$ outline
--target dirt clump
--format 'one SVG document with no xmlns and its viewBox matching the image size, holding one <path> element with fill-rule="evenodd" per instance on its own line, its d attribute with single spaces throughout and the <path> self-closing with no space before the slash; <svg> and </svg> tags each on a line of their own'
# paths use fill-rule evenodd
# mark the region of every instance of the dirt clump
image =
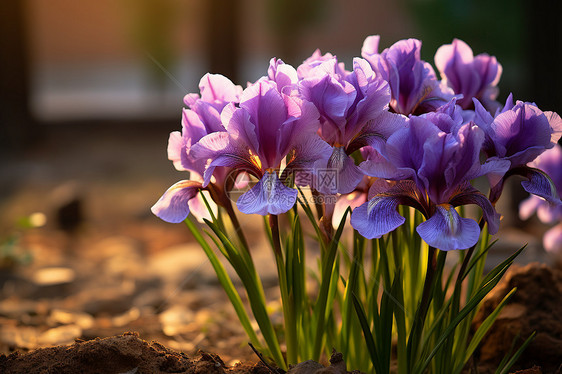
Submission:
<svg viewBox="0 0 562 374">
<path fill-rule="evenodd" d="M 562 322 L 560 318 L 562 309 L 562 271 L 542 264 L 532 263 L 522 267 L 515 265 L 508 271 L 502 280 L 485 300 L 475 319 L 474 326 L 475 330 L 513 288 L 517 288 L 515 293 L 501 312 L 496 321 L 483 339 L 477 356 L 483 373 L 487 373 L 487 367 L 493 372 L 501 360 L 510 350 L 514 342 L 517 348 L 535 331 L 536 336 L 511 369 L 513 371 L 526 369 L 535 371 L 523 371 L 527 373 L 559 373 L 562 366 Z M 532 365 L 537 365 L 532 369 L 528 369 Z"/>
</svg>

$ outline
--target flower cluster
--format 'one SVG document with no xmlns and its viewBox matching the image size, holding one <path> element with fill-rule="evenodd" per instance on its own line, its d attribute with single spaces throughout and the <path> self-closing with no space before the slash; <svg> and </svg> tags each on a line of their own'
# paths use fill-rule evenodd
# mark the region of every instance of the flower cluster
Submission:
<svg viewBox="0 0 562 374">
<path fill-rule="evenodd" d="M 341 205 L 353 202 L 351 225 L 365 238 L 378 238 L 406 222 L 397 209 L 399 205 L 411 206 L 421 212 L 425 219 L 416 229 L 421 238 L 432 247 L 448 250 L 469 248 L 477 243 L 482 226 L 472 219 L 461 217 L 455 208 L 469 203 L 479 206 L 492 234 L 498 230 L 499 216 L 494 207 L 507 177 L 516 174 L 527 178 L 522 184 L 527 191 L 548 200 L 550 204 L 560 204 L 556 189 L 544 171 L 527 165 L 558 141 L 562 133 L 562 119 L 555 113 L 541 111 L 535 104 L 513 100 L 511 94 L 503 106 L 496 100 L 502 67 L 495 58 L 485 54 L 475 56 L 467 43 L 457 40 L 436 50 L 435 63 L 440 79 L 431 65 L 420 58 L 421 41 L 415 39 L 401 40 L 379 53 L 379 36 L 370 36 L 364 42 L 360 57 L 355 57 L 350 71 L 335 56 L 317 51 L 296 69 L 278 59 L 271 59 L 267 75 L 243 89 L 222 76 L 207 74 L 200 82 L 200 94 L 186 95 L 182 119 L 182 131 L 170 134 L 168 154 L 177 169 L 191 171 L 191 178 L 173 185 L 151 209 L 156 215 L 169 222 L 181 222 L 191 213 L 200 214 L 196 197 L 205 189 L 220 207 L 229 204 L 228 194 L 241 172 L 256 178 L 257 182 L 236 201 L 237 209 L 246 214 L 279 215 L 291 209 L 297 201 L 297 186 L 308 186 L 320 195 L 339 197 L 335 207 L 323 207 L 324 217 L 331 222 L 334 211 L 341 211 Z M 490 183 L 490 195 L 486 196 L 471 185 L 471 180 L 486 175 Z"/>
</svg>

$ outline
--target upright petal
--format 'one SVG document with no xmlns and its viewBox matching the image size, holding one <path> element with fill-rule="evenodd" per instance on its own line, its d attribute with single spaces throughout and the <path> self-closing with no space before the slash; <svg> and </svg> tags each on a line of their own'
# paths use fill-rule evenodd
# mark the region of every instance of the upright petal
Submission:
<svg viewBox="0 0 562 374">
<path fill-rule="evenodd" d="M 270 61 L 270 65 L 268 71 L 268 78 L 276 82 L 278 91 L 283 93 L 285 88 L 297 83 L 298 81 L 297 71 L 290 65 L 286 64 L 280 59 L 272 58 Z"/>
<path fill-rule="evenodd" d="M 534 105 L 522 102 L 518 102 L 513 108 L 498 115 L 490 126 L 490 134 L 495 146 L 497 152 L 497 156 L 506 158 L 510 160 L 512 164 L 512 168 L 523 165 L 533 160 L 546 149 L 550 148 L 554 145 L 551 141 L 553 130 L 549 123 L 547 116 Z"/>
<path fill-rule="evenodd" d="M 242 87 L 233 84 L 231 80 L 220 74 L 212 74 L 206 73 L 201 79 L 199 85 L 201 96 L 201 100 L 211 103 L 216 102 L 238 102 L 240 96 L 242 92 Z"/>
<path fill-rule="evenodd" d="M 445 251 L 459 249 L 465 249 L 469 248 L 477 243 L 480 235 L 480 230 L 479 226 L 474 220 L 460 217 L 452 205 L 446 204 L 436 205 L 435 213 L 426 221 L 421 223 L 416 229 L 421 238 L 429 245 Z"/>
<path fill-rule="evenodd" d="M 240 107 L 246 110 L 249 114 L 250 120 L 255 126 L 255 132 L 259 145 L 258 155 L 265 169 L 266 168 L 276 168 L 286 155 L 280 153 L 278 148 L 279 138 L 279 130 L 289 117 L 287 107 L 281 93 L 277 91 L 277 87 L 275 83 L 267 80 L 261 80 L 245 89 L 242 95 L 240 103 Z"/>
<path fill-rule="evenodd" d="M 361 56 L 367 60 L 374 55 L 378 55 L 378 52 L 380 37 L 379 35 L 371 35 L 373 36 L 368 36 L 364 41 L 361 51 Z"/>
</svg>

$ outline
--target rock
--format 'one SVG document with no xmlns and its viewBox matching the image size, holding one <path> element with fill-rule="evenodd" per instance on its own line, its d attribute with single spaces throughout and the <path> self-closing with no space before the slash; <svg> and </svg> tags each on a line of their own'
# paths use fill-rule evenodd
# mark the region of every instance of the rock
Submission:
<svg viewBox="0 0 562 374">
<path fill-rule="evenodd" d="M 82 329 L 77 325 L 71 324 L 73 325 L 65 325 L 50 329 L 40 334 L 37 338 L 37 344 L 40 346 L 47 346 L 62 345 L 71 344 L 78 338 L 82 335 Z"/>
<path fill-rule="evenodd" d="M 48 267 L 37 270 L 33 275 L 32 280 L 39 286 L 49 286 L 65 284 L 75 281 L 76 275 L 73 269 L 65 267 Z"/>
<path fill-rule="evenodd" d="M 67 325 L 70 324 L 74 324 L 78 326 L 82 329 L 87 329 L 91 328 L 94 324 L 94 320 L 93 316 L 87 313 L 70 311 L 59 309 L 53 309 L 48 317 L 47 322 L 52 326 L 59 324 Z"/>
<path fill-rule="evenodd" d="M 544 372 L 553 373 L 559 368 L 562 360 L 562 322 L 560 315 L 562 308 L 562 271 L 551 268 L 544 264 L 532 263 L 523 267 L 513 265 L 493 291 L 484 300 L 482 306 L 475 317 L 473 329 L 477 328 L 482 322 L 494 309 L 508 292 L 517 287 L 516 292 L 502 311 L 482 341 L 477 356 L 482 367 L 486 368 L 481 373 L 494 372 L 499 362 L 510 350 L 512 343 L 516 341 L 517 347 L 536 330 L 536 336 L 512 368 L 513 371 L 525 369 L 534 364 L 541 367 Z"/>
<path fill-rule="evenodd" d="M 176 305 L 160 314 L 159 318 L 162 325 L 162 330 L 166 335 L 171 336 L 193 331 L 193 323 L 195 320 L 195 316 L 192 311 L 180 305 Z M 200 327 L 199 322 L 196 326 Z"/>
<path fill-rule="evenodd" d="M 330 360 L 330 365 L 326 367 L 317 362 L 310 360 L 300 363 L 292 367 L 288 370 L 287 374 L 347 374 L 346 367 L 342 354 L 337 352 L 333 350 Z"/>
</svg>

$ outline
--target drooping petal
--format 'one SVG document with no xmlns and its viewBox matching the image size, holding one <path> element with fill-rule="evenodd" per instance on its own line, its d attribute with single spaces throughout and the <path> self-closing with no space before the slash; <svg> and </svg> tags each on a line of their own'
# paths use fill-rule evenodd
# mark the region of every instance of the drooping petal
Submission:
<svg viewBox="0 0 562 374">
<path fill-rule="evenodd" d="M 287 187 L 280 181 L 275 172 L 267 171 L 255 186 L 238 198 L 236 205 L 241 212 L 247 214 L 254 214 L 265 215 L 270 214 L 277 215 L 286 212 L 294 206 L 297 196 L 297 190 Z"/>
<path fill-rule="evenodd" d="M 551 179 L 546 173 L 541 170 L 527 167 L 517 168 L 522 171 L 518 174 L 523 176 L 529 180 L 526 181 L 522 181 L 521 184 L 526 191 L 532 194 L 539 196 L 543 198 L 552 204 L 557 205 L 562 204 L 562 202 L 558 195 L 556 187 Z"/>
<path fill-rule="evenodd" d="M 321 139 L 317 134 L 311 136 L 301 137 L 300 141 L 294 146 L 294 155 L 283 171 L 282 180 L 283 180 L 292 173 L 295 178 L 295 183 L 300 186 L 315 186 L 314 181 L 316 177 L 316 166 L 325 167 L 332 152 L 332 147 L 327 143 Z"/>
<path fill-rule="evenodd" d="M 400 203 L 400 196 L 377 195 L 353 210 L 351 217 L 351 225 L 356 230 L 364 237 L 368 239 L 378 238 L 402 225 L 406 220 L 398 213 L 397 208 Z"/>
<path fill-rule="evenodd" d="M 151 210 L 154 214 L 166 222 L 175 223 L 179 223 L 186 219 L 190 211 L 189 208 L 188 202 L 195 197 L 198 192 L 202 187 L 201 183 L 187 180 L 183 180 L 172 185 L 152 207 Z"/>
<path fill-rule="evenodd" d="M 495 157 L 487 159 L 485 163 L 481 165 L 480 171 L 477 176 L 486 176 L 488 179 L 491 187 L 498 185 L 505 174 L 509 169 L 512 163 L 509 160 L 501 159 Z"/>
<path fill-rule="evenodd" d="M 452 205 L 446 204 L 436 205 L 435 213 L 427 220 L 419 225 L 416 230 L 420 236 L 428 245 L 445 251 L 452 250 L 469 248 L 478 242 L 480 231 L 479 225 L 473 219 L 461 218 Z"/>
<path fill-rule="evenodd" d="M 205 166 L 205 170 L 203 174 L 204 184 L 202 185 L 207 186 L 210 181 L 216 167 L 223 166 L 250 172 L 256 175 L 261 175 L 261 166 L 258 159 L 254 157 L 245 142 L 239 142 L 226 132 L 215 132 L 204 137 L 190 149 L 193 157 L 200 160 Z"/>
<path fill-rule="evenodd" d="M 363 172 L 355 164 L 352 158 L 346 154 L 344 147 L 334 147 L 331 155 L 326 164 L 326 167 L 316 170 L 317 174 L 317 183 L 315 187 L 318 191 L 325 194 L 348 193 L 354 190 L 355 188 L 363 178 Z"/>
<path fill-rule="evenodd" d="M 383 150 L 389 137 L 398 130 L 406 128 L 408 124 L 408 120 L 406 116 L 389 112 L 385 110 L 381 112 L 376 118 L 369 120 L 366 124 L 349 144 L 347 148 L 348 153 L 352 153 L 356 150 L 366 146 L 370 146 L 380 152 Z"/>
<path fill-rule="evenodd" d="M 482 210 L 484 218 L 488 224 L 490 234 L 494 235 L 498 231 L 500 222 L 500 216 L 496 211 L 494 207 L 488 198 L 475 188 L 473 187 L 468 182 L 459 187 L 459 191 L 453 196 L 449 202 L 454 207 L 464 205 L 473 204 L 478 205 Z"/>
</svg>

